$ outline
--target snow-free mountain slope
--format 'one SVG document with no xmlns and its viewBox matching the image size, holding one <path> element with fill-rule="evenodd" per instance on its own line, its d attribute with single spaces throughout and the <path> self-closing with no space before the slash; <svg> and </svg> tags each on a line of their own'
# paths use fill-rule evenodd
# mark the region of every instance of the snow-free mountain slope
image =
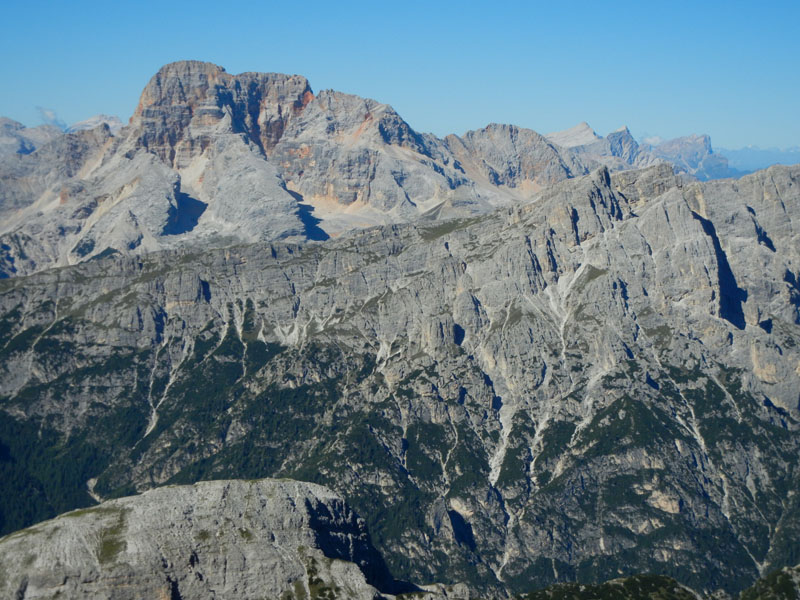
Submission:
<svg viewBox="0 0 800 600">
<path fill-rule="evenodd" d="M 587 145 L 602 139 L 585 121 L 569 129 L 557 132 L 553 132 L 545 135 L 546 138 L 562 147 L 569 148 Z"/>
<path fill-rule="evenodd" d="M 7 531 L 91 501 L 89 493 L 106 498 L 165 484 L 218 478 L 279 476 L 322 483 L 341 494 L 368 523 L 374 541 L 395 576 L 412 581 L 464 582 L 489 598 L 505 590 L 522 593 L 558 581 L 599 581 L 642 572 L 669 574 L 699 592 L 742 590 L 771 569 L 795 563 L 800 521 L 798 378 L 800 374 L 799 170 L 780 166 L 732 181 L 688 183 L 662 164 L 644 171 L 596 172 L 547 187 L 523 205 L 455 221 L 428 221 L 352 232 L 316 245 L 258 244 L 210 251 L 184 250 L 99 260 L 0 282 L 0 439 L 5 448 L 2 516 Z"/>
<path fill-rule="evenodd" d="M 18 126 L 8 123 L 8 141 L 16 149 L 0 162 L 0 206 L 7 212 L 0 228 L 0 275 L 17 276 L 51 267 L 72 264 L 110 253 L 133 255 L 177 247 L 222 247 L 259 241 L 321 239 L 357 227 L 487 213 L 494 207 L 528 198 L 544 185 L 586 173 L 587 169 L 570 151 L 552 145 L 533 132 L 512 127 L 489 128 L 462 142 L 453 136 L 446 141 L 414 131 L 388 104 L 327 90 L 315 96 L 307 80 L 301 76 L 264 73 L 229 74 L 219 66 L 194 60 L 165 65 L 147 84 L 129 125 L 116 132 L 100 117 L 96 128 L 58 135 L 51 143 L 63 146 L 92 135 L 98 142 L 82 153 L 62 150 L 55 154 L 43 144 L 24 146 Z"/>
<path fill-rule="evenodd" d="M 403 591 L 391 578 L 379 554 L 372 546 L 364 524 L 340 497 L 322 486 L 285 480 L 257 480 L 253 481 L 218 481 L 162 488 L 69 513 L 0 539 L 0 592 L 3 598 L 75 598 L 90 599 L 181 598 L 185 600 L 207 598 L 241 599 L 266 597 L 283 598 L 331 597 L 371 600 L 384 592 Z"/>
</svg>

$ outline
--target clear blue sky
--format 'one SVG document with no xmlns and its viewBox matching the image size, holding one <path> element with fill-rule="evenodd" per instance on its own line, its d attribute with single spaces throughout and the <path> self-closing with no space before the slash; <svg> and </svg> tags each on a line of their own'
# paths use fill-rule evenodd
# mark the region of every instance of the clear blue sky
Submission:
<svg viewBox="0 0 800 600">
<path fill-rule="evenodd" d="M 331 88 L 388 102 L 417 130 L 440 134 L 459 133 L 495 122 L 513 123 L 545 133 L 588 121 L 601 136 L 626 123 L 635 135 L 646 133 L 670 137 L 692 133 L 709 133 L 715 146 L 738 147 L 748 144 L 782 147 L 800 145 L 800 1 L 622 1 L 472 2 L 290 1 L 253 3 L 226 1 L 121 2 L 9 0 L 3 4 L 0 43 L 0 113 L 32 126 L 41 123 L 36 106 L 52 109 L 68 124 L 105 111 L 127 119 L 135 109 L 141 89 L 163 63 L 189 58 L 215 62 L 233 73 L 261 70 L 307 75 L 314 90 Z"/>
</svg>

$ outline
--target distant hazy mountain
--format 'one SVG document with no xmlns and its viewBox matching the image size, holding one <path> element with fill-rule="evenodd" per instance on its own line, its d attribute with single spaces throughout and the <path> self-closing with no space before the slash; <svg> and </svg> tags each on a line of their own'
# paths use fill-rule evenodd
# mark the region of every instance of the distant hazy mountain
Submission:
<svg viewBox="0 0 800 600">
<path fill-rule="evenodd" d="M 738 170 L 747 172 L 762 169 L 774 164 L 778 164 L 791 165 L 800 163 L 800 147 L 795 147 L 784 149 L 770 148 L 764 149 L 753 146 L 748 146 L 740 149 L 726 149 L 720 148 L 719 151 L 727 157 L 730 167 Z"/>
<path fill-rule="evenodd" d="M 596 134 L 585 121 L 570 129 L 545 135 L 548 140 L 571 150 L 586 160 L 593 160 L 605 165 L 614 171 L 643 167 L 664 162 L 673 164 L 677 172 L 689 174 L 701 180 L 715 179 L 739 176 L 743 174 L 729 168 L 726 157 L 713 152 L 709 135 L 691 135 L 668 140 L 655 136 L 645 138 L 640 145 L 633 137 L 627 127 L 623 127 L 609 134 L 604 138 Z"/>
<path fill-rule="evenodd" d="M 67 128 L 66 132 L 74 132 L 84 130 L 92 129 L 103 124 L 107 125 L 112 133 L 115 134 L 124 127 L 124 123 L 116 116 L 101 114 L 73 124 Z"/>
<path fill-rule="evenodd" d="M 552 142 L 568 148 L 585 160 L 597 164 L 601 164 L 613 171 L 627 170 L 654 165 L 664 161 L 640 148 L 628 129 L 624 126 L 610 133 L 604 138 L 596 134 L 587 123 L 584 122 L 568 130 L 546 134 L 546 138 Z"/>
<path fill-rule="evenodd" d="M 643 144 L 643 148 L 647 149 L 651 154 L 674 164 L 679 171 L 686 172 L 702 180 L 717 179 L 738 176 L 742 174 L 731 171 L 726 157 L 713 151 L 710 136 L 693 134 L 664 141 L 652 146 Z"/>
<path fill-rule="evenodd" d="M 20 123 L 5 117 L 0 117 L 0 159 L 12 155 L 18 154 L 23 155 L 31 153 L 39 146 L 63 134 L 62 130 L 53 125 L 45 125 L 29 128 Z"/>
<path fill-rule="evenodd" d="M 585 121 L 569 129 L 558 132 L 546 134 L 547 139 L 563 147 L 570 148 L 588 145 L 602 139 Z"/>
</svg>

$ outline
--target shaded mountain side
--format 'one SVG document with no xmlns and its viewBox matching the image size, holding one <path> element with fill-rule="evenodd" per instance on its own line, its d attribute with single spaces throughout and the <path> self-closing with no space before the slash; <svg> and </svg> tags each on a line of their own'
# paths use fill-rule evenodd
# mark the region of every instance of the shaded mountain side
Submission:
<svg viewBox="0 0 800 600">
<path fill-rule="evenodd" d="M 741 600 L 797 600 L 800 596 L 800 565 L 792 567 L 787 567 L 773 572 L 757 581 L 754 585 L 743 592 L 740 596 Z"/>
<path fill-rule="evenodd" d="M 595 585 L 559 584 L 521 596 L 525 600 L 692 600 L 698 597 L 696 593 L 682 586 L 670 578 L 653 575 L 638 575 L 630 577 L 618 579 Z M 738 596 L 740 600 L 795 600 L 800 597 L 800 567 L 777 570 L 760 579 L 752 586 L 744 591 Z"/>
<path fill-rule="evenodd" d="M 800 515 L 798 462 L 800 310 L 798 220 L 800 170 L 779 166 L 732 182 L 687 183 L 665 166 L 613 174 L 604 169 L 547 187 L 528 203 L 469 218 L 370 228 L 314 244 L 256 244 L 216 250 L 186 250 L 107 258 L 0 282 L 0 514 L 7 532 L 68 509 L 168 483 L 230 478 L 285 477 L 327 484 L 359 511 L 394 575 L 413 582 L 465 583 L 481 593 L 524 592 L 560 581 L 598 582 L 644 571 L 669 576 L 699 592 L 740 591 L 771 569 L 797 564 Z"/>
<path fill-rule="evenodd" d="M 653 575 L 636 575 L 631 577 L 618 579 L 594 585 L 568 584 L 559 584 L 521 596 L 521 600 L 695 600 L 697 595 L 668 577 Z"/>
</svg>

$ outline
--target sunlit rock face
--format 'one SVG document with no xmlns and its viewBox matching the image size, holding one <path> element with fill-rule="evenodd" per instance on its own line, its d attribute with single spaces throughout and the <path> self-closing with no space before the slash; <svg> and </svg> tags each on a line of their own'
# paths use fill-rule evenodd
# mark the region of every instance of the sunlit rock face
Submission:
<svg viewBox="0 0 800 600">
<path fill-rule="evenodd" d="M 315 95 L 304 76 L 269 73 L 230 74 L 212 63 L 184 61 L 166 65 L 150 80 L 127 127 L 101 116 L 63 132 L 54 127 L 28 129 L 6 118 L 0 124 L 0 276 L 13 277 L 111 255 L 134 256 L 170 248 L 221 248 L 243 243 L 318 240 L 366 226 L 484 214 L 496 207 L 530 199 L 541 187 L 588 172 L 587 166 L 566 149 L 555 147 L 532 131 L 500 125 L 445 140 L 414 131 L 388 104 L 328 90 Z"/>
<path fill-rule="evenodd" d="M 293 598 L 334 597 L 370 600 L 381 595 L 376 585 L 384 591 L 397 591 L 378 553 L 372 547 L 364 524 L 338 496 L 322 486 L 292 481 L 259 480 L 206 482 L 190 486 L 172 486 L 78 510 L 0 539 L 0 559 L 3 565 L 0 586 L 4 598 L 182 598 L 187 600 L 214 597 L 237 599 L 260 597 Z"/>
<path fill-rule="evenodd" d="M 69 509 L 165 484 L 224 478 L 286 477 L 325 484 L 361 514 L 394 577 L 416 582 L 466 583 L 484 595 L 529 591 L 556 581 L 601 581 L 632 573 L 665 573 L 700 592 L 744 590 L 762 573 L 794 562 L 798 538 L 798 379 L 800 375 L 800 262 L 798 232 L 800 168 L 775 167 L 732 181 L 689 183 L 664 165 L 612 174 L 606 168 L 548 186 L 509 207 L 456 220 L 416 222 L 354 231 L 321 243 L 261 243 L 218 249 L 186 249 L 101 259 L 0 282 L 0 423 L 2 526 L 8 532 Z M 486 163 L 498 166 L 501 154 L 486 153 Z M 512 132 L 498 130 L 485 134 L 499 139 Z M 480 139 L 466 146 L 482 153 Z"/>
</svg>

